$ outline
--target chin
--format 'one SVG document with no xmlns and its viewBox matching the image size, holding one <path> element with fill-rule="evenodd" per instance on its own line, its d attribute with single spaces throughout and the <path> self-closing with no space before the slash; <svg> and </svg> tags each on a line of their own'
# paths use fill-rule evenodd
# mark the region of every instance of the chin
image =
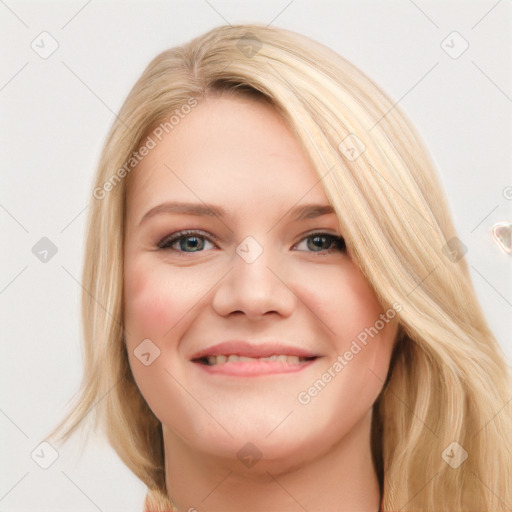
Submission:
<svg viewBox="0 0 512 512">
<path fill-rule="evenodd" d="M 246 417 L 236 428 L 230 429 L 231 437 L 221 428 L 216 424 L 208 429 L 202 429 L 192 438 L 188 435 L 187 443 L 193 450 L 203 455 L 207 459 L 221 461 L 230 470 L 238 472 L 242 471 L 255 475 L 268 473 L 275 474 L 289 471 L 317 457 L 325 443 L 325 450 L 329 450 L 328 439 L 317 432 L 319 428 L 312 425 L 309 432 L 302 427 L 299 431 L 298 425 L 281 426 L 275 430 L 275 423 L 273 425 L 274 431 L 269 435 L 272 429 L 258 422 L 248 422 Z"/>
</svg>

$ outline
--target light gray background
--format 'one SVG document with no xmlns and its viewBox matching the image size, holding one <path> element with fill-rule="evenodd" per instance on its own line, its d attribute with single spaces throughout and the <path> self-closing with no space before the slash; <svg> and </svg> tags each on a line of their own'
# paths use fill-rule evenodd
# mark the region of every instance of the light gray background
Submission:
<svg viewBox="0 0 512 512">
<path fill-rule="evenodd" d="M 0 53 L 1 161 L 0 218 L 2 235 L 0 294 L 2 339 L 0 408 L 1 456 L 0 511 L 106 511 L 141 512 L 145 489 L 102 439 L 89 441 L 80 459 L 80 439 L 75 438 L 61 449 L 57 461 L 44 471 L 29 456 L 63 412 L 81 378 L 81 354 L 79 300 L 84 228 L 92 178 L 105 136 L 128 91 L 151 59 L 164 49 L 181 44 L 215 26 L 226 23 L 263 22 L 301 32 L 335 49 L 362 69 L 406 111 L 434 158 L 461 239 L 467 247 L 473 280 L 488 320 L 509 357 L 512 353 L 511 324 L 512 303 L 511 256 L 502 252 L 492 238 L 491 227 L 497 221 L 511 221 L 512 202 L 503 192 L 511 185 L 511 116 L 512 111 L 511 42 L 511 1 L 330 1 L 290 0 L 247 2 L 213 0 L 132 2 L 93 1 L 27 2 L 0 0 Z M 42 59 L 31 47 L 31 43 L 43 30 L 49 32 L 60 46 L 48 59 Z M 450 58 L 440 43 L 455 30 L 469 43 L 469 48 L 457 59 Z M 44 264 L 30 250 L 43 237 L 48 237 L 58 248 L 56 255 Z"/>
</svg>

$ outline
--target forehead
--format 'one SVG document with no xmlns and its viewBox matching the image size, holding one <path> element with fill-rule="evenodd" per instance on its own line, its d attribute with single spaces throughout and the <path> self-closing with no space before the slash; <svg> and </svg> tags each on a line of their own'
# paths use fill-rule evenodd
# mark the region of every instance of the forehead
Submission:
<svg viewBox="0 0 512 512">
<path fill-rule="evenodd" d="M 262 207 L 269 209 L 294 205 L 302 199 L 306 202 L 327 203 L 327 199 L 316 174 L 306 155 L 282 118 L 270 105 L 252 98 L 237 96 L 224 97 L 211 97 L 202 101 L 156 144 L 155 148 L 140 162 L 130 177 L 128 208 L 140 214 L 141 209 L 166 201 L 202 201 L 234 208 Z"/>
</svg>

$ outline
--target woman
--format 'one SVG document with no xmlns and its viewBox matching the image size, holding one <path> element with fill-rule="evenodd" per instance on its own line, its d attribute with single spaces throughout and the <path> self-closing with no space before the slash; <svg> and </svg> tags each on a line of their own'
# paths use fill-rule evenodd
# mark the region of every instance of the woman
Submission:
<svg viewBox="0 0 512 512">
<path fill-rule="evenodd" d="M 96 178 L 90 214 L 83 282 L 83 312 L 86 355 L 83 385 L 75 408 L 57 430 L 67 439 L 91 409 L 107 431 L 112 446 L 132 471 L 147 484 L 146 510 L 343 511 L 506 511 L 512 505 L 510 371 L 480 309 L 438 179 L 423 145 L 401 111 L 357 68 L 330 50 L 296 33 L 255 25 L 219 26 L 184 46 L 163 52 L 151 62 L 126 99 L 106 143 Z"/>
</svg>

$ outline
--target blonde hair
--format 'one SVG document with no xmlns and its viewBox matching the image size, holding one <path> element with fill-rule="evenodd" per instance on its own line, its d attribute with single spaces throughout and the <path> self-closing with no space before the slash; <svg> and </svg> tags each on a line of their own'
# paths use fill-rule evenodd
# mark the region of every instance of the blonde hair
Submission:
<svg viewBox="0 0 512 512">
<path fill-rule="evenodd" d="M 387 379 L 373 409 L 372 450 L 382 487 L 382 511 L 504 511 L 512 505 L 511 428 L 512 424 L 510 370 L 480 308 L 464 258 L 447 254 L 457 237 L 442 190 L 424 145 L 399 108 L 363 73 L 335 52 L 301 35 L 285 30 L 252 24 L 218 27 L 184 45 L 165 51 L 152 60 L 127 97 L 111 129 L 100 159 L 89 216 L 83 279 L 84 378 L 75 405 L 53 433 L 64 432 L 59 440 L 67 439 L 90 413 L 106 430 L 110 443 L 125 463 L 149 488 L 146 505 L 151 510 L 172 510 L 166 493 L 162 427 L 140 394 L 132 375 L 123 338 L 123 254 L 126 177 L 134 165 L 134 153 L 161 122 L 170 132 L 169 114 L 189 112 L 184 107 L 218 90 L 264 97 L 282 114 L 308 156 L 337 215 L 347 246 L 383 305 L 401 303 L 400 328 Z M 458 468 L 446 462 L 446 454 L 461 453 L 467 452 L 468 458 Z"/>
</svg>

